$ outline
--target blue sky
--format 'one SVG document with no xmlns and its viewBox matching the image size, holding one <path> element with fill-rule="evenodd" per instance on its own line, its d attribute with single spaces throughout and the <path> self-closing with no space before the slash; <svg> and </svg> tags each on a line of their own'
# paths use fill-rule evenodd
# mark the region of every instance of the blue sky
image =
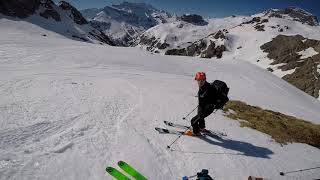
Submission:
<svg viewBox="0 0 320 180">
<path fill-rule="evenodd" d="M 297 6 L 302 8 L 310 12 L 318 17 L 318 20 L 320 20 L 320 0 L 125 0 L 131 2 L 143 2 L 148 3 L 159 9 L 165 10 L 172 13 L 174 12 L 180 15 L 184 13 L 194 13 L 199 14 L 205 17 L 220 17 L 232 15 L 251 15 L 256 13 L 271 8 L 282 8 L 290 6 Z M 121 3 L 124 0 L 65 0 L 79 9 L 94 8 L 100 8 L 108 5 Z"/>
</svg>

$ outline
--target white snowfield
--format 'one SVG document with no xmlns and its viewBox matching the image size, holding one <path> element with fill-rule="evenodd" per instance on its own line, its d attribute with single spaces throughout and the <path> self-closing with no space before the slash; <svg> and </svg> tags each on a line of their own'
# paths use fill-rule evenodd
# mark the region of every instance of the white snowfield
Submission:
<svg viewBox="0 0 320 180">
<path fill-rule="evenodd" d="M 309 48 L 308 48 L 302 51 L 298 52 L 296 52 L 300 55 L 301 55 L 300 59 L 305 59 L 313 56 L 319 54 L 318 52 L 314 50 L 315 49 L 311 47 Z"/>
<path fill-rule="evenodd" d="M 109 180 L 113 179 L 104 171 L 107 166 L 116 166 L 117 161 L 124 160 L 132 165 L 151 180 L 178 180 L 185 176 L 191 176 L 204 169 L 208 169 L 211 176 L 218 180 L 245 180 L 250 175 L 278 180 L 307 179 L 315 179 L 320 177 L 320 173 L 318 169 L 279 176 L 279 171 L 283 172 L 320 166 L 320 150 L 305 144 L 294 143 L 282 146 L 267 135 L 252 129 L 239 127 L 239 123 L 224 117 L 220 111 L 206 118 L 207 129 L 224 132 L 228 135 L 222 139 L 209 138 L 203 139 L 183 136 L 172 148 L 177 151 L 171 151 L 166 148 L 177 136 L 158 134 L 153 127 L 165 127 L 163 120 L 189 125 L 182 118 L 197 105 L 196 95 L 198 88 L 193 78 L 196 71 L 206 71 L 209 80 L 220 79 L 226 81 L 230 88 L 230 98 L 308 120 L 320 124 L 320 102 L 274 75 L 250 63 L 232 58 L 219 61 L 185 57 L 151 55 L 137 48 L 129 48 L 111 47 L 73 41 L 23 21 L 12 21 L 0 17 L 0 180 L 44 180 L 49 179 L 72 180 Z M 41 36 L 41 32 L 48 34 L 47 38 Z"/>
</svg>

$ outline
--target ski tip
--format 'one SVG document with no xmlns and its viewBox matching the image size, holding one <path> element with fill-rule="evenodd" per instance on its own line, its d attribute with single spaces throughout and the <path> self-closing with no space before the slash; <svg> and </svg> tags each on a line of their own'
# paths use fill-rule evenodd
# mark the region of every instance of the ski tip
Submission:
<svg viewBox="0 0 320 180">
<path fill-rule="evenodd" d="M 113 169 L 112 167 L 108 167 L 107 166 L 106 171 L 110 173 L 111 171 L 112 173 Z"/>
<path fill-rule="evenodd" d="M 170 149 L 170 146 L 168 144 L 167 148 Z"/>
<path fill-rule="evenodd" d="M 118 161 L 118 163 L 117 163 L 120 167 L 126 164 L 125 163 L 124 161 Z"/>
</svg>

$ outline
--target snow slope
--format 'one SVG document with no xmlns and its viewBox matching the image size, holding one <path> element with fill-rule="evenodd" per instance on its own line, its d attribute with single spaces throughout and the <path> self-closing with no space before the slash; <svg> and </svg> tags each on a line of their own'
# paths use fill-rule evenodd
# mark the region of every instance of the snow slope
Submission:
<svg viewBox="0 0 320 180">
<path fill-rule="evenodd" d="M 240 128 L 238 122 L 229 120 L 219 112 L 207 118 L 207 129 L 225 132 L 229 135 L 223 139 L 204 139 L 183 137 L 172 147 L 178 151 L 167 151 L 166 146 L 177 137 L 173 135 L 160 135 L 153 130 L 155 126 L 163 127 L 163 120 L 186 124 L 181 118 L 198 104 L 194 96 L 197 91 L 197 85 L 192 78 L 196 71 L 206 71 L 209 79 L 221 79 L 227 82 L 230 87 L 230 98 L 244 101 L 250 104 L 296 116 L 320 124 L 320 102 L 309 96 L 270 73 L 247 62 L 235 60 L 231 58 L 221 61 L 201 61 L 197 58 L 168 56 L 159 56 L 148 54 L 137 48 L 127 48 L 103 46 L 70 40 L 60 35 L 41 37 L 36 33 L 53 33 L 27 22 L 13 21 L 1 17 L 0 22 L 0 180 L 15 179 L 66 179 L 70 180 L 111 179 L 105 172 L 105 167 L 110 165 L 115 166 L 118 160 L 126 160 L 150 179 L 164 180 L 179 179 L 183 176 L 192 175 L 204 168 L 208 169 L 213 178 L 226 180 L 245 179 L 250 175 L 276 179 L 312 179 L 320 177 L 320 172 L 315 170 L 289 174 L 283 177 L 279 177 L 279 171 L 287 171 L 319 166 L 320 160 L 320 150 L 304 144 L 290 144 L 283 147 L 272 140 L 269 136 L 248 128 Z"/>
<path fill-rule="evenodd" d="M 185 22 L 180 20 L 173 22 L 158 25 L 149 29 L 141 35 L 143 36 L 156 39 L 161 43 L 165 42 L 169 44 L 169 49 L 176 48 L 182 48 L 188 46 L 190 42 L 194 42 L 201 39 L 206 37 L 211 34 L 223 29 L 231 29 L 245 21 L 249 20 L 249 17 L 242 16 L 234 17 L 216 18 L 206 19 L 209 24 L 200 26 Z M 138 44 L 138 46 L 144 49 L 148 48 L 142 44 Z"/>
<path fill-rule="evenodd" d="M 84 19 L 79 11 L 67 2 L 61 1 L 58 6 L 52 0 L 40 1 L 20 1 L 14 0 L 6 5 L 6 6 L 0 13 L 0 18 L 8 19 L 19 22 L 21 21 L 21 25 L 25 22 L 34 24 L 34 28 L 31 30 L 38 29 L 35 27 L 40 27 L 49 30 L 47 34 L 43 33 L 37 35 L 45 37 L 52 35 L 56 36 L 58 34 L 67 38 L 74 40 L 87 42 L 99 44 L 103 44 L 114 45 L 114 43 L 103 33 L 99 31 L 93 27 Z M 21 13 L 22 9 L 30 14 L 24 14 L 23 18 L 16 18 L 21 16 L 15 15 Z M 35 6 L 36 8 L 32 10 L 28 10 L 27 6 Z M 6 14 L 7 16 L 2 15 Z"/>
</svg>

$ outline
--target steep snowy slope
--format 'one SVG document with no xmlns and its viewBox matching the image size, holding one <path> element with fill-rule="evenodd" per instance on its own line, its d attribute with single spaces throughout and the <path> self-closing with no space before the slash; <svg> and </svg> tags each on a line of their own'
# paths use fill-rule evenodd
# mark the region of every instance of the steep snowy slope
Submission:
<svg viewBox="0 0 320 180">
<path fill-rule="evenodd" d="M 31 23 L 44 29 L 54 32 L 58 34 L 74 40 L 95 43 L 114 45 L 114 43 L 110 40 L 108 36 L 91 26 L 84 18 L 79 11 L 68 3 L 64 1 L 60 1 L 58 6 L 53 1 L 49 0 L 29 0 L 21 1 L 13 0 L 9 2 L 0 2 L 0 18 L 11 19 L 17 21 L 24 21 L 27 23 Z M 47 36 L 47 34 L 39 33 L 39 36 Z"/>
<path fill-rule="evenodd" d="M 197 25 L 180 20 L 179 21 L 163 24 L 158 25 L 152 28 L 151 28 L 141 35 L 139 43 L 138 41 L 138 46 L 151 51 L 159 51 L 164 53 L 166 50 L 171 49 L 182 48 L 186 47 L 192 43 L 206 37 L 211 34 L 215 33 L 220 30 L 226 29 L 230 29 L 250 19 L 249 17 L 241 16 L 237 17 L 216 18 L 208 19 L 208 25 Z M 161 44 L 165 43 L 169 45 L 164 48 L 159 48 L 158 43 Z"/>
<path fill-rule="evenodd" d="M 196 58 L 150 55 L 136 48 L 123 48 L 97 45 L 70 40 L 63 36 L 49 36 L 45 38 L 37 34 L 39 27 L 23 21 L 12 21 L 1 17 L 0 22 L 0 180 L 49 179 L 87 180 L 92 179 L 113 179 L 105 173 L 105 166 L 115 166 L 117 161 L 122 159 L 130 163 L 150 179 L 163 180 L 179 179 L 186 175 L 192 175 L 206 167 L 214 178 L 227 180 L 246 179 L 250 175 L 265 177 L 271 179 L 312 179 L 320 177 L 320 172 L 316 170 L 294 173 L 281 177 L 278 171 L 287 171 L 318 166 L 320 161 L 320 153 L 319 149 L 303 144 L 296 143 L 282 146 L 263 133 L 247 128 L 240 128 L 238 122 L 229 120 L 220 113 L 207 117 L 207 128 L 227 133 L 228 137 L 221 139 L 205 139 L 182 137 L 174 147 L 175 151 L 167 151 L 166 146 L 177 137 L 173 135 L 160 135 L 154 131 L 154 126 L 163 126 L 163 120 L 186 124 L 181 118 L 197 104 L 197 100 L 194 96 L 197 91 L 197 85 L 193 78 L 195 71 L 206 71 L 209 79 L 221 79 L 227 82 L 230 87 L 230 98 L 244 101 L 250 104 L 292 115 L 320 124 L 320 103 L 272 74 L 247 62 L 231 58 L 224 61 L 200 61 Z"/>
</svg>

